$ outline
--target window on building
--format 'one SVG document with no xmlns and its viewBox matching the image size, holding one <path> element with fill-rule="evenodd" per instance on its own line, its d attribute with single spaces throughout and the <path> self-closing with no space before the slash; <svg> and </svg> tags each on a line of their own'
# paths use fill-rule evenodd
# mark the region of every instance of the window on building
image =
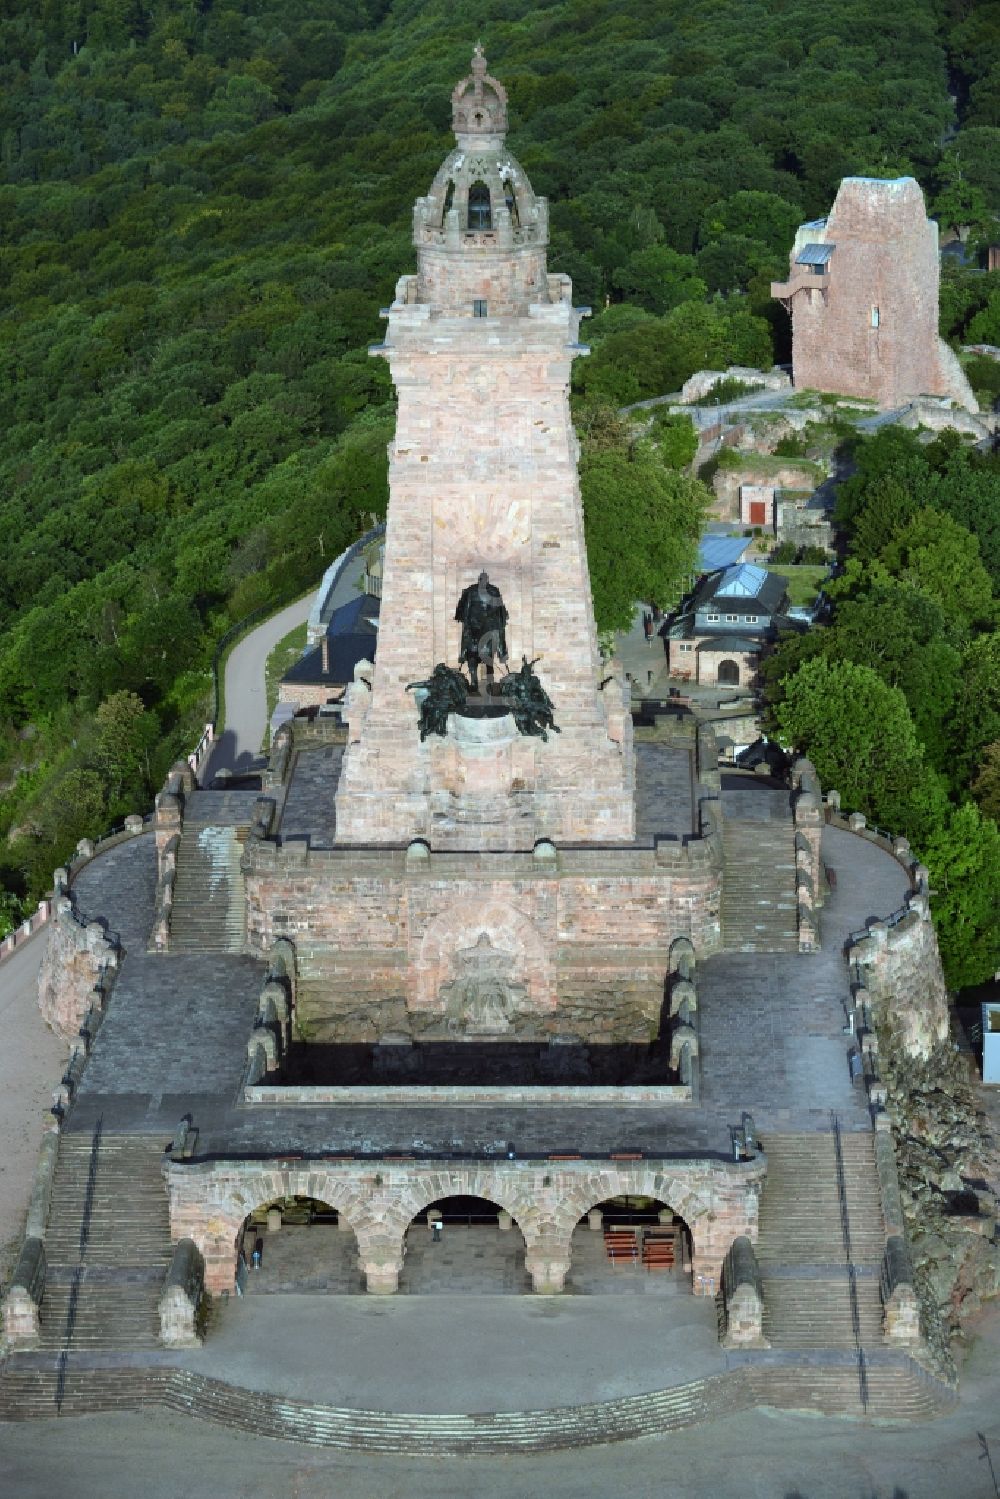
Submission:
<svg viewBox="0 0 1000 1499">
<path fill-rule="evenodd" d="M 734 613 L 732 614 L 726 614 L 725 618 L 727 623 L 733 623 L 738 622 L 739 616 Z"/>
<path fill-rule="evenodd" d="M 681 643 L 679 647 L 680 651 L 685 652 L 690 652 L 694 647 L 689 643 Z"/>
<path fill-rule="evenodd" d="M 487 318 L 487 300 L 476 299 L 473 303 L 473 316 L 479 318 Z"/>
<path fill-rule="evenodd" d="M 492 226 L 492 218 L 490 192 L 486 183 L 480 181 L 472 184 L 469 191 L 468 206 L 468 230 L 490 230 Z"/>
<path fill-rule="evenodd" d="M 448 214 L 454 206 L 455 186 L 454 181 L 449 181 L 445 196 L 442 219 L 442 225 L 446 220 Z"/>
<path fill-rule="evenodd" d="M 721 616 L 717 613 L 707 613 L 705 617 L 706 618 L 706 622 L 711 623 L 719 622 Z"/>
<path fill-rule="evenodd" d="M 757 624 L 758 616 L 755 614 L 748 614 L 743 616 L 743 622 L 753 624 Z"/>
<path fill-rule="evenodd" d="M 510 214 L 512 226 L 515 228 L 519 228 L 519 214 L 518 207 L 513 185 L 510 179 L 506 179 L 503 184 L 505 204 Z"/>
<path fill-rule="evenodd" d="M 877 329 L 880 325 L 880 310 L 878 306 L 871 306 L 871 327 Z"/>
</svg>

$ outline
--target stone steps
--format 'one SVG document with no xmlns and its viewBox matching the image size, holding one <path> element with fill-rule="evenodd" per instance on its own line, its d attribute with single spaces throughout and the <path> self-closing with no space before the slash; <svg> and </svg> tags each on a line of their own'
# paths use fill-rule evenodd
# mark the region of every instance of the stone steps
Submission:
<svg viewBox="0 0 1000 1499">
<path fill-rule="evenodd" d="M 855 1347 L 849 1283 L 846 1274 L 836 1279 L 769 1277 L 765 1273 L 762 1277 L 764 1296 L 763 1334 L 775 1349 L 830 1347 L 850 1349 Z M 882 1309 L 878 1280 L 872 1276 L 856 1280 L 861 1341 L 864 1347 L 880 1347 L 882 1342 Z"/>
<path fill-rule="evenodd" d="M 607 1443 L 689 1427 L 760 1404 L 782 1409 L 862 1414 L 856 1365 L 851 1359 L 833 1366 L 769 1359 L 764 1365 L 745 1364 L 723 1374 L 670 1389 L 601 1403 L 534 1411 L 467 1414 L 397 1414 L 336 1408 L 267 1393 L 246 1391 L 189 1370 L 165 1367 L 77 1367 L 71 1360 L 63 1371 L 14 1362 L 0 1382 L 0 1419 L 13 1420 L 148 1408 L 155 1405 L 258 1435 L 324 1447 L 430 1456 L 514 1453 Z M 932 1418 L 954 1405 L 954 1395 L 904 1358 L 869 1369 L 869 1417 L 915 1420 Z"/>
<path fill-rule="evenodd" d="M 245 891 L 240 865 L 245 827 L 209 826 L 185 828 L 178 849 L 169 945 L 172 952 L 242 952 L 245 945 Z"/>
<path fill-rule="evenodd" d="M 794 828 L 790 819 L 755 822 L 726 819 L 723 824 L 724 872 L 720 913 L 723 947 L 731 951 L 798 951 L 798 943 Z"/>
<path fill-rule="evenodd" d="M 764 1334 L 776 1349 L 852 1349 L 856 1345 L 838 1181 L 836 1147 L 832 1132 L 795 1135 L 769 1135 L 762 1141 L 768 1160 L 768 1172 L 760 1202 L 757 1250 L 764 1290 Z M 879 1349 L 882 1345 L 882 1311 L 878 1279 L 886 1240 L 872 1139 L 869 1134 L 841 1133 L 841 1145 L 852 1263 L 863 1271 L 855 1279 L 861 1346 Z"/>
<path fill-rule="evenodd" d="M 760 1201 L 758 1260 L 787 1264 L 845 1262 L 835 1150 L 832 1134 L 769 1136 L 764 1147 L 768 1158 L 768 1176 Z M 871 1137 L 867 1134 L 843 1133 L 841 1139 L 852 1254 L 855 1263 L 880 1268 L 885 1241 L 879 1186 Z"/>
<path fill-rule="evenodd" d="M 40 1309 L 41 1347 L 55 1349 L 151 1349 L 157 1346 L 159 1297 L 172 1250 L 166 1189 L 162 1174 L 163 1142 L 159 1137 L 98 1136 L 64 1132 L 60 1142 L 45 1238 L 47 1277 Z"/>
<path fill-rule="evenodd" d="M 95 1285 L 82 1278 L 78 1284 L 47 1284 L 40 1313 L 40 1347 L 58 1350 L 68 1347 L 75 1349 L 149 1349 L 157 1347 L 159 1330 L 158 1303 L 162 1287 L 162 1276 L 152 1284 L 105 1283 Z"/>
</svg>

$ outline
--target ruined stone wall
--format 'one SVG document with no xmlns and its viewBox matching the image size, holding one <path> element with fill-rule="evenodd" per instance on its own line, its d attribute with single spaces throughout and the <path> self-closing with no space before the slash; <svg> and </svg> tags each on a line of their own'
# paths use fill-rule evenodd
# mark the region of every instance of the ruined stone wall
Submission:
<svg viewBox="0 0 1000 1499">
<path fill-rule="evenodd" d="M 390 1031 L 432 1035 L 456 1019 L 441 991 L 459 978 L 462 961 L 485 937 L 515 994 L 509 1030 L 522 1038 L 567 1034 L 591 1040 L 646 1041 L 657 1032 L 670 944 L 680 935 L 689 936 L 701 954 L 718 948 L 721 859 L 717 835 L 687 843 L 662 843 L 657 850 L 539 851 L 539 855 L 436 855 L 419 846 L 413 852 L 314 850 L 289 839 L 280 847 L 265 840 L 249 839 L 244 861 L 250 945 L 263 954 L 283 935 L 295 944 L 302 986 L 297 1003 L 297 1024 L 310 1039 L 373 1040 Z"/>
<path fill-rule="evenodd" d="M 896 407 L 921 394 L 948 395 L 975 411 L 971 389 L 944 352 L 938 333 L 939 263 L 937 225 L 927 219 L 921 189 L 913 177 L 893 179 L 844 178 L 824 228 L 802 225 L 792 251 L 790 280 L 773 291 L 791 302 L 793 326 L 794 385 L 872 399 L 885 409 Z M 813 277 L 794 262 L 799 248 L 810 239 L 835 246 L 824 275 Z"/>
<path fill-rule="evenodd" d="M 275 1161 L 171 1162 L 166 1168 L 172 1239 L 191 1239 L 205 1258 L 205 1287 L 211 1292 L 232 1291 L 236 1266 L 236 1239 L 248 1213 L 288 1195 L 310 1196 L 335 1208 L 355 1234 L 369 1292 L 390 1293 L 397 1289 L 405 1232 L 412 1221 L 433 1202 L 452 1195 L 481 1196 L 508 1212 L 525 1238 L 527 1267 L 537 1293 L 560 1292 L 571 1265 L 571 1238 L 578 1221 L 595 1205 L 615 1196 L 648 1196 L 665 1203 L 685 1219 L 693 1240 L 693 1291 L 700 1296 L 717 1294 L 724 1257 L 736 1236 L 757 1239 L 759 1191 L 767 1169 L 764 1156 L 748 1162 L 704 1160 L 622 1162 L 591 1160 L 467 1162 L 323 1161 L 291 1166 Z"/>
<path fill-rule="evenodd" d="M 852 946 L 850 957 L 862 970 L 875 1023 L 888 1038 L 890 1050 L 915 1059 L 926 1059 L 949 1035 L 949 1009 L 943 971 L 925 889 L 909 897 L 905 914 L 891 924 L 884 921 L 870 922 L 866 936 Z"/>
<path fill-rule="evenodd" d="M 98 922 L 85 923 L 77 916 L 72 898 L 58 880 L 38 980 L 38 1003 L 43 1018 L 54 1032 L 69 1043 L 75 1039 L 95 1000 L 95 991 L 101 995 L 111 984 L 117 971 L 120 956 L 116 943 L 108 937 Z"/>
</svg>

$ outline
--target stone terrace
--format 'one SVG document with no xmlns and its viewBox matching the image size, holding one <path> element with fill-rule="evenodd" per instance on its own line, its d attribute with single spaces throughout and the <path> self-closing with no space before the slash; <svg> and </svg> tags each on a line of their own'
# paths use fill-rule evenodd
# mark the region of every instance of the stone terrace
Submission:
<svg viewBox="0 0 1000 1499">
<path fill-rule="evenodd" d="M 636 765 L 636 845 L 643 847 L 653 847 L 654 835 L 685 837 L 693 832 L 692 768 L 690 752 L 685 748 L 664 743 L 637 743 L 635 747 Z M 314 847 L 332 846 L 336 833 L 335 798 L 344 752 L 342 743 L 306 747 L 297 754 L 277 830 L 279 838 L 308 837 Z"/>
<path fill-rule="evenodd" d="M 238 1105 L 236 1101 L 262 968 L 252 959 L 224 954 L 169 956 L 146 954 L 143 941 L 152 910 L 153 848 L 147 837 L 119 846 L 83 870 L 74 887 L 84 915 L 103 916 L 125 941 L 126 959 L 67 1126 L 87 1129 L 100 1114 L 109 1127 L 171 1132 L 181 1115 L 191 1110 L 201 1131 L 200 1151 L 257 1153 L 264 1139 L 274 1151 L 503 1155 L 512 1140 L 521 1155 L 635 1150 L 666 1157 L 706 1152 L 729 1154 L 728 1127 L 748 1108 L 762 1131 L 826 1128 L 829 1108 L 837 1108 L 845 1128 L 868 1127 L 863 1094 L 849 1079 L 844 1021 L 849 982 L 843 952 L 848 934 L 899 907 L 906 892 L 906 876 L 896 861 L 878 847 L 841 829 L 824 829 L 824 857 L 840 874 L 821 914 L 822 950 L 814 954 L 724 953 L 701 962 L 698 975 L 703 1083 L 700 1103 L 671 1110 L 578 1105 L 490 1108 L 391 1107 L 307 1108 Z M 778 794 L 758 788 L 737 793 L 748 816 L 753 794 L 770 807 Z"/>
</svg>

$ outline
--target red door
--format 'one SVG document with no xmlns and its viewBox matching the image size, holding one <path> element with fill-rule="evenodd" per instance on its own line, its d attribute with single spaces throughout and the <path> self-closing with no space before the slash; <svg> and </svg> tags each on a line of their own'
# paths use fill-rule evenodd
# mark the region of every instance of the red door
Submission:
<svg viewBox="0 0 1000 1499">
<path fill-rule="evenodd" d="M 751 500 L 749 504 L 749 518 L 751 526 L 764 526 L 766 523 L 766 502 L 762 500 Z"/>
</svg>

